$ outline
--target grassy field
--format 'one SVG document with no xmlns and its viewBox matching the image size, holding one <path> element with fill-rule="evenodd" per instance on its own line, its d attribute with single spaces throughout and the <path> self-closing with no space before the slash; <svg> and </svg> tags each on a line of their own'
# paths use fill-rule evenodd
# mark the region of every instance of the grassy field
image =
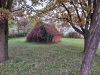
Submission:
<svg viewBox="0 0 100 75">
<path fill-rule="evenodd" d="M 0 75 L 78 75 L 79 73 L 80 66 L 81 64 L 82 58 L 83 52 L 82 54 L 83 48 L 83 40 L 81 39 L 75 39 L 63 38 L 60 43 L 54 44 L 45 44 L 31 43 L 27 43 L 25 40 L 25 38 L 17 38 L 13 39 L 9 39 L 9 60 L 5 62 L 6 63 L 0 65 Z M 96 57 L 93 66 L 92 75 L 100 75 L 100 48 L 99 48 L 96 54 Z"/>
</svg>

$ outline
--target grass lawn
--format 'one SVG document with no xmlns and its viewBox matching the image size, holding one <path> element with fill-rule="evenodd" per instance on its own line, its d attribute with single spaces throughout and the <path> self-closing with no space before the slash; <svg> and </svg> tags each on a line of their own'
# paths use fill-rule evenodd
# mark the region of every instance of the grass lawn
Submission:
<svg viewBox="0 0 100 75">
<path fill-rule="evenodd" d="M 75 39 L 63 38 L 60 43 L 54 44 L 45 44 L 31 43 L 27 43 L 25 40 L 25 38 L 17 38 L 13 39 L 9 39 L 9 60 L 5 62 L 6 63 L 0 65 L 0 75 L 78 75 L 79 73 L 80 66 L 81 64 L 82 58 L 83 52 L 82 54 L 83 48 L 83 40 L 81 39 Z M 100 75 L 100 47 L 97 52 L 95 60 L 93 66 L 92 75 Z"/>
</svg>

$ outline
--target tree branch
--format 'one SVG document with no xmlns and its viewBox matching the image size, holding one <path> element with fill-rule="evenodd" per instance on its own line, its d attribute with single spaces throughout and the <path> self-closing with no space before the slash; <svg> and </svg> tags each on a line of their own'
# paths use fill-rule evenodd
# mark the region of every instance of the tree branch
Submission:
<svg viewBox="0 0 100 75">
<path fill-rule="evenodd" d="M 69 17 L 68 17 L 72 23 L 72 21 L 71 12 L 69 10 L 65 5 L 63 2 L 62 5 L 68 13 Z"/>
<path fill-rule="evenodd" d="M 84 10 L 84 8 L 81 1 L 79 0 L 80 2 L 79 3 L 81 7 L 82 13 L 83 13 L 85 18 L 86 18 L 86 14 Z"/>
<path fill-rule="evenodd" d="M 83 35 L 84 35 L 84 32 L 82 31 L 74 25 L 71 23 L 70 23 L 74 30 L 79 33 Z"/>
<path fill-rule="evenodd" d="M 81 23 L 81 17 L 80 16 L 77 8 L 73 1 L 71 2 L 74 7 L 78 18 Z"/>
<path fill-rule="evenodd" d="M 77 8 L 73 1 L 71 1 L 71 2 L 74 7 L 78 18 L 80 23 L 81 23 L 80 27 L 83 32 L 85 31 L 82 25 L 81 21 L 81 17 L 80 16 Z"/>
<path fill-rule="evenodd" d="M 7 0 L 7 7 L 6 8 L 10 10 L 11 10 L 12 5 L 13 1 L 14 0 Z"/>
<path fill-rule="evenodd" d="M 90 7 L 90 10 L 88 14 L 87 14 L 85 27 L 85 31 L 86 33 L 89 29 L 89 21 L 91 20 L 91 16 L 92 12 L 91 14 L 92 8 L 91 10 L 92 5 L 92 1 L 90 0 L 88 0 L 88 7 Z"/>
<path fill-rule="evenodd" d="M 69 22 L 71 26 L 72 26 L 75 31 L 83 35 L 85 33 L 82 31 L 73 24 L 72 19 L 71 13 L 67 7 L 66 7 L 64 3 L 62 3 L 62 5 L 66 10 L 68 13 L 69 17 L 67 18 L 66 19 L 67 22 Z"/>
<path fill-rule="evenodd" d="M 70 22 L 70 24 L 76 32 L 77 32 L 83 35 L 83 32 L 78 28 L 67 18 L 59 18 L 57 19 L 62 19 L 67 21 L 69 24 Z"/>
</svg>

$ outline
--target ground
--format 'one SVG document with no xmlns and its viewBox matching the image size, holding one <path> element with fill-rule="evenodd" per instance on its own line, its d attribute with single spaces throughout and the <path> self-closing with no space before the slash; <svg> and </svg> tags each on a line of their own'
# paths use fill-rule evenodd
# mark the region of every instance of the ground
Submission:
<svg viewBox="0 0 100 75">
<path fill-rule="evenodd" d="M 0 75 L 78 75 L 82 59 L 83 51 L 83 40 L 81 39 L 75 39 L 63 38 L 61 41 L 61 42 L 53 44 L 47 44 L 31 43 L 27 43 L 25 40 L 25 38 L 17 38 L 13 39 L 9 39 L 9 60 L 4 63 L 5 64 L 0 64 Z M 99 75 L 100 73 L 100 48 L 99 48 L 96 54 L 96 57 L 93 66 L 92 75 Z"/>
</svg>

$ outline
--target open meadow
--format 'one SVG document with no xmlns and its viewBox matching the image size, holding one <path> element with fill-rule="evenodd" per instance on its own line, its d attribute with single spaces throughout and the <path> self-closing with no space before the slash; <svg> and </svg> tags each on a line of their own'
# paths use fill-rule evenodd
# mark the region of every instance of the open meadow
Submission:
<svg viewBox="0 0 100 75">
<path fill-rule="evenodd" d="M 14 39 L 9 39 L 9 60 L 7 60 L 4 64 L 0 64 L 0 75 L 78 75 L 80 68 L 81 63 L 83 54 L 83 39 L 79 39 L 63 38 L 60 43 L 46 44 L 34 43 L 30 43 L 26 42 L 25 38 L 12 38 Z M 92 74 L 93 75 L 100 75 L 100 48 L 99 48 L 96 54 L 95 60 L 93 65 Z"/>
</svg>

